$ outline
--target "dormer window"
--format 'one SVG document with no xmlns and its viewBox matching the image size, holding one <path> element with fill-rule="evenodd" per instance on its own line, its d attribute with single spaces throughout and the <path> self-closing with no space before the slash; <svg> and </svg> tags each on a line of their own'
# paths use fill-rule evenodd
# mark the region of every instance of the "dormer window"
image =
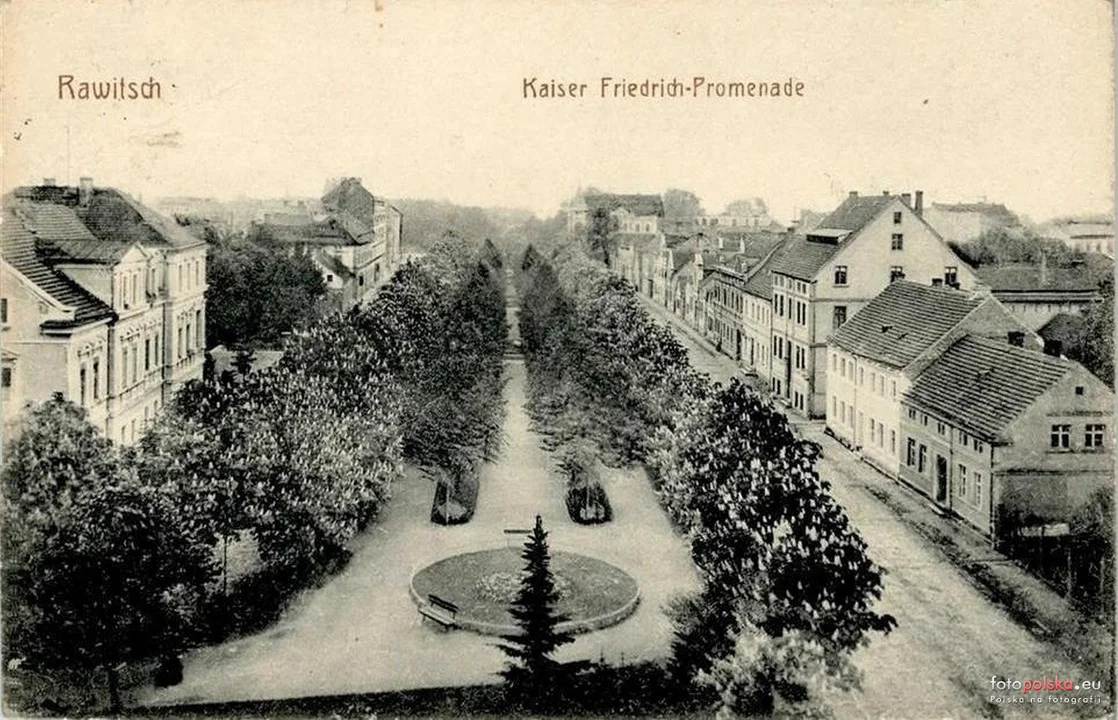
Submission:
<svg viewBox="0 0 1118 720">
<path fill-rule="evenodd" d="M 945 266 L 944 283 L 950 287 L 958 287 L 958 271 L 957 266 Z"/>
</svg>

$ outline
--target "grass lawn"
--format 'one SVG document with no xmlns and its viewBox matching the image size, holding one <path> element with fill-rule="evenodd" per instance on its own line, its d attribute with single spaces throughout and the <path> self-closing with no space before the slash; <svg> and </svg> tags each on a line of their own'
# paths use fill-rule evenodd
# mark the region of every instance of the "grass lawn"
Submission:
<svg viewBox="0 0 1118 720">
<path fill-rule="evenodd" d="M 457 555 L 434 563 L 417 573 L 413 581 L 414 590 L 422 599 L 432 593 L 459 606 L 459 617 L 492 624 L 513 625 L 509 607 L 517 592 L 524 563 L 517 548 L 505 548 Z M 605 562 L 581 555 L 565 552 L 552 552 L 551 567 L 559 594 L 558 611 L 573 621 L 595 618 L 620 609 L 635 598 L 638 591 L 636 583 L 627 573 Z"/>
</svg>

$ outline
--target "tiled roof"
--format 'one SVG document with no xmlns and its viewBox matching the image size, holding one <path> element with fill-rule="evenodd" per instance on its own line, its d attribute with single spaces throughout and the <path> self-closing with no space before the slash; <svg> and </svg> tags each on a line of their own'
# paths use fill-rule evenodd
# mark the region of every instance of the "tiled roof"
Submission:
<svg viewBox="0 0 1118 720">
<path fill-rule="evenodd" d="M 321 250 L 317 250 L 312 254 L 316 260 L 334 274 L 344 279 L 351 279 L 355 277 L 354 273 L 337 258 L 330 254 Z"/>
<path fill-rule="evenodd" d="M 973 213 L 980 214 L 999 224 L 1007 226 L 1013 226 L 1017 224 L 1018 220 L 1015 214 L 1008 210 L 1004 204 L 999 203 L 978 202 L 974 203 L 933 203 L 931 207 L 935 210 L 953 213 Z"/>
<path fill-rule="evenodd" d="M 772 282 L 771 271 L 774 265 L 780 261 L 793 243 L 792 239 L 785 239 L 784 241 L 776 245 L 750 272 L 745 288 L 746 292 L 750 294 L 768 301 L 772 300 Z"/>
<path fill-rule="evenodd" d="M 43 323 L 43 327 L 74 327 L 116 317 L 112 308 L 59 271 L 54 269 L 44 262 L 37 251 L 37 246 L 44 241 L 49 242 L 49 238 L 41 238 L 34 228 L 28 226 L 29 218 L 18 211 L 14 203 L 6 202 L 0 227 L 0 257 L 58 303 L 74 309 L 75 313 L 72 321 L 49 320 Z"/>
<path fill-rule="evenodd" d="M 847 230 L 853 233 L 859 231 L 888 205 L 895 200 L 896 196 L 886 195 L 879 196 L 861 196 L 849 197 L 837 208 L 818 224 L 818 228 Z"/>
<path fill-rule="evenodd" d="M 12 192 L 15 198 L 36 203 L 70 209 L 92 235 L 104 242 L 139 243 L 143 245 L 182 248 L 204 245 L 204 241 L 187 231 L 172 220 L 138 202 L 126 194 L 111 188 L 94 188 L 87 203 L 81 205 L 78 188 L 51 186 L 29 186 L 17 188 Z"/>
<path fill-rule="evenodd" d="M 800 238 L 792 238 L 774 260 L 770 270 L 804 280 L 812 280 L 816 274 L 840 249 L 841 245 L 822 242 L 815 242 Z"/>
<path fill-rule="evenodd" d="M 989 440 L 998 440 L 1005 428 L 1030 407 L 1032 403 L 1068 373 L 1074 366 L 1068 361 L 992 340 L 966 335 L 950 347 L 923 372 L 917 378 L 906 395 L 907 401 L 944 419 L 971 434 Z"/>
<path fill-rule="evenodd" d="M 654 215 L 664 217 L 662 198 L 658 195 L 626 194 L 589 194 L 584 196 L 583 200 L 590 212 L 601 209 L 611 212 L 622 207 L 636 216 L 645 216 Z"/>
<path fill-rule="evenodd" d="M 376 199 L 361 183 L 360 178 L 349 177 L 343 179 L 322 196 L 322 205 L 331 210 L 348 212 L 356 217 L 371 220 L 375 211 Z"/>
<path fill-rule="evenodd" d="M 1020 264 L 992 265 L 980 266 L 976 270 L 983 283 L 989 286 L 993 292 L 1022 292 L 1053 291 L 1088 292 L 1099 290 L 1097 286 L 1082 268 L 1050 266 L 1043 270 L 1039 265 Z"/>
<path fill-rule="evenodd" d="M 896 368 L 905 367 L 936 342 L 982 303 L 982 298 L 972 297 L 967 293 L 948 289 L 930 287 L 906 281 L 893 282 L 830 336 L 829 341 L 850 352 Z"/>
</svg>

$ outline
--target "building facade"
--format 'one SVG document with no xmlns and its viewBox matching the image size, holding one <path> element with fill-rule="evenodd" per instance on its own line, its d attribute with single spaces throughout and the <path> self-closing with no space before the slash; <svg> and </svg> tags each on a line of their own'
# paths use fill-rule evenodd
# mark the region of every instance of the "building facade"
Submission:
<svg viewBox="0 0 1118 720">
<path fill-rule="evenodd" d="M 375 197 L 361 183 L 361 178 L 350 177 L 338 180 L 329 187 L 318 206 L 301 212 L 272 213 L 250 228 L 250 237 L 261 243 L 308 256 L 323 276 L 330 302 L 342 313 L 369 301 L 392 275 L 400 262 L 403 221 L 400 211 L 382 198 Z"/>
<path fill-rule="evenodd" d="M 826 412 L 827 337 L 891 283 L 905 278 L 922 284 L 969 288 L 975 286 L 974 274 L 922 218 L 922 193 L 917 192 L 914 205 L 909 195 L 850 196 L 816 228 L 802 238 L 792 238 L 771 266 L 772 286 L 772 325 L 770 389 L 797 413 L 809 417 L 823 417 Z"/>
<path fill-rule="evenodd" d="M 1066 523 L 1095 490 L 1113 485 L 1113 391 L 1078 364 L 1011 345 L 969 335 L 957 340 L 921 373 L 903 399 L 901 432 L 904 450 L 900 478 L 945 511 L 955 515 L 980 532 L 996 540 L 1028 527 Z"/>
<path fill-rule="evenodd" d="M 914 378 L 953 342 L 967 333 L 1020 344 L 1039 352 L 1044 348 L 1040 340 L 988 293 L 937 288 L 904 281 L 894 282 L 829 337 L 828 348 L 826 426 L 832 435 L 861 454 L 862 458 L 893 478 L 899 476 L 902 453 L 900 441 L 901 403 Z"/>
<path fill-rule="evenodd" d="M 91 179 L 85 177 L 77 188 L 48 185 L 18 188 L 4 198 L 3 249 L 3 316 L 5 428 L 16 433 L 22 408 L 58 393 L 84 408 L 91 422 L 115 442 L 133 443 L 184 383 L 201 377 L 205 345 L 206 248 L 204 242 L 116 189 L 94 187 Z"/>
</svg>

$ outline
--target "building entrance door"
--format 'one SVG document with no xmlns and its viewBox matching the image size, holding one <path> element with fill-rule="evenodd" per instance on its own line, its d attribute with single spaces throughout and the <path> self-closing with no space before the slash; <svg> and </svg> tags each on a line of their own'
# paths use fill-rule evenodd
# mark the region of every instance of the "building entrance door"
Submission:
<svg viewBox="0 0 1118 720">
<path fill-rule="evenodd" d="M 936 460 L 936 480 L 935 497 L 937 502 L 944 503 L 947 501 L 948 493 L 948 468 L 947 461 L 944 457 L 937 455 Z"/>
</svg>

